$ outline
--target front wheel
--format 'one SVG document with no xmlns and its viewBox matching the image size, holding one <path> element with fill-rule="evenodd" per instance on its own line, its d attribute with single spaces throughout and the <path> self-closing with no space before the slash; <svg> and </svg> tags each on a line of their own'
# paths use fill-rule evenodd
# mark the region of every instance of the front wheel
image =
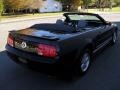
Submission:
<svg viewBox="0 0 120 90">
<path fill-rule="evenodd" d="M 113 46 L 116 42 L 117 38 L 117 33 L 115 31 L 112 36 L 112 40 L 111 43 Z"/>
</svg>

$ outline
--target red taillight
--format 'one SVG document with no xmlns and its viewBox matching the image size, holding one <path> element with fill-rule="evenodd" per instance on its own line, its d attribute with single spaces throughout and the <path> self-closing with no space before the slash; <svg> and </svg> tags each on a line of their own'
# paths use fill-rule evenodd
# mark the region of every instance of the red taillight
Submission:
<svg viewBox="0 0 120 90">
<path fill-rule="evenodd" d="M 7 40 L 7 44 L 8 44 L 13 47 L 13 42 L 14 44 L 13 37 L 9 35 Z"/>
<path fill-rule="evenodd" d="M 48 45 L 43 44 L 39 44 L 37 48 L 37 51 L 38 55 L 45 56 L 45 57 L 49 57 L 53 58 L 57 56 L 57 52 L 56 47 Z"/>
</svg>

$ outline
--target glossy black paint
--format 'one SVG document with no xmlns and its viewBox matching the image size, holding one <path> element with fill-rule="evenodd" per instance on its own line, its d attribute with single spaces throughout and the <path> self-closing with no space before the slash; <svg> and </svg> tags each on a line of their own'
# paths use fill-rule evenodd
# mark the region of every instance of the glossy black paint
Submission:
<svg viewBox="0 0 120 90">
<path fill-rule="evenodd" d="M 87 13 L 65 13 L 64 15 L 66 18 L 64 26 L 62 23 L 61 25 L 55 24 L 37 24 L 37 27 L 36 25 L 26 29 L 17 31 L 12 31 L 9 33 L 13 36 L 14 40 L 21 40 L 29 44 L 36 46 L 41 43 L 51 45 L 57 47 L 58 52 L 58 56 L 54 58 L 49 58 L 40 56 L 35 53 L 37 52 L 27 52 L 21 49 L 14 48 L 8 45 L 6 45 L 6 49 L 8 53 L 9 56 L 12 57 L 13 60 L 18 60 L 18 57 L 20 57 L 28 61 L 28 62 L 30 61 L 42 63 L 57 64 L 62 64 L 70 66 L 75 65 L 77 62 L 82 53 L 85 49 L 89 49 L 91 51 L 91 55 L 92 55 L 97 52 L 102 45 L 107 44 L 109 44 L 105 42 L 109 42 L 112 40 L 112 36 L 115 31 L 117 34 L 118 29 L 116 25 L 111 23 L 106 22 L 106 21 L 97 14 Z M 83 28 L 80 30 L 76 30 L 75 27 L 71 26 L 70 26 L 67 24 L 66 23 L 71 22 L 68 16 L 66 16 L 70 14 L 91 15 L 98 17 L 102 23 L 102 25 L 93 27 L 87 27 Z"/>
</svg>

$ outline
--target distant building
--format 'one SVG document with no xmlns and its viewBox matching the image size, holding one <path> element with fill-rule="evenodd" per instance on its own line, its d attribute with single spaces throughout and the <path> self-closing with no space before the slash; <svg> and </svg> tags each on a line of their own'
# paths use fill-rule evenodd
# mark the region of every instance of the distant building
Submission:
<svg viewBox="0 0 120 90">
<path fill-rule="evenodd" d="M 62 4 L 61 3 L 54 0 L 44 0 L 43 6 L 39 9 L 39 12 L 55 12 L 62 11 Z"/>
</svg>

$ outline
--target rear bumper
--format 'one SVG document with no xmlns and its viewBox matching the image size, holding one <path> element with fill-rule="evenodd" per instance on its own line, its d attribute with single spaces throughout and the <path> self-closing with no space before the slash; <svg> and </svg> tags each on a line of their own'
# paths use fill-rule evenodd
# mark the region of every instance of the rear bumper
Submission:
<svg viewBox="0 0 120 90">
<path fill-rule="evenodd" d="M 31 61 L 43 63 L 50 64 L 54 64 L 59 62 L 60 60 L 57 58 L 48 58 L 37 55 L 37 54 L 25 52 L 21 50 L 19 50 L 8 45 L 6 45 L 6 48 L 8 56 L 11 58 L 11 57 L 20 58 L 27 59 L 25 60 Z M 13 59 L 14 58 L 12 58 L 12 59 Z"/>
<path fill-rule="evenodd" d="M 55 59 L 51 58 L 42 57 L 40 56 L 35 54 L 22 51 L 12 47 L 8 45 L 6 45 L 6 48 L 8 56 L 14 61 L 19 64 L 23 64 L 27 65 L 25 63 L 21 62 L 18 58 L 26 59 L 25 60 L 29 63 L 26 63 L 29 65 L 33 65 L 33 66 L 37 65 L 35 66 L 39 65 L 38 66 L 42 65 L 46 66 L 46 65 L 50 66 L 54 66 L 57 67 L 55 66 L 60 67 L 58 66 L 62 67 L 61 66 L 64 68 L 69 68 L 73 66 L 74 65 L 73 62 L 69 62 L 74 60 L 71 59 L 71 60 L 64 58 L 66 59 L 62 58 L 64 59 L 57 58 L 53 58 Z"/>
</svg>

